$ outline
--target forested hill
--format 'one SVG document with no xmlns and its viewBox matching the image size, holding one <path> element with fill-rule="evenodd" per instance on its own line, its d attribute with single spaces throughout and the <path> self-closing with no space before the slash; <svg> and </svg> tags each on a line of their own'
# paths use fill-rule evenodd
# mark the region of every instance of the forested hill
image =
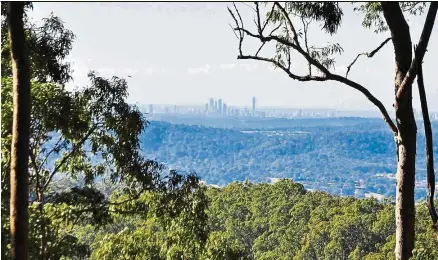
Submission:
<svg viewBox="0 0 438 260">
<path fill-rule="evenodd" d="M 220 123 L 216 120 L 205 121 L 205 125 L 220 124 L 227 128 L 216 128 L 189 124 L 201 123 L 192 119 L 185 120 L 188 124 L 174 124 L 161 121 L 152 121 L 141 137 L 143 151 L 150 158 L 155 158 L 171 167 L 179 170 L 196 172 L 207 184 L 224 185 L 234 180 L 241 181 L 247 179 L 257 182 L 273 181 L 269 178 L 290 178 L 305 185 L 306 189 L 316 189 L 338 194 L 362 196 L 366 193 L 376 193 L 388 196 L 395 196 L 395 180 L 396 160 L 393 136 L 381 119 L 359 118 L 337 118 L 335 119 L 291 119 L 252 120 L 244 121 L 231 127 L 229 122 Z M 424 136 L 420 120 L 418 124 L 417 171 L 417 199 L 425 197 L 425 169 Z M 437 122 L 433 122 L 434 133 L 434 150 L 438 151 Z"/>
<path fill-rule="evenodd" d="M 130 259 L 134 256 L 138 259 L 277 259 L 285 260 L 294 259 L 344 259 L 379 260 L 394 259 L 395 229 L 395 211 L 392 203 L 379 203 L 373 199 L 357 199 L 350 197 L 332 196 L 323 192 L 307 192 L 302 185 L 284 179 L 274 184 L 232 183 L 221 189 L 210 187 L 205 191 L 209 201 L 207 213 L 208 217 L 205 222 L 190 218 L 190 211 L 177 218 L 168 219 L 154 215 L 153 211 L 136 218 L 131 217 L 119 218 L 105 230 L 96 232 L 91 226 L 81 232 L 90 234 L 85 242 L 92 247 L 91 259 Z M 416 216 L 416 246 L 413 259 L 438 259 L 437 243 L 433 230 L 429 228 L 430 222 L 426 204 L 417 205 Z M 185 223 L 167 229 L 159 225 L 164 220 L 168 223 Z M 203 237 L 207 242 L 202 242 Z"/>
</svg>

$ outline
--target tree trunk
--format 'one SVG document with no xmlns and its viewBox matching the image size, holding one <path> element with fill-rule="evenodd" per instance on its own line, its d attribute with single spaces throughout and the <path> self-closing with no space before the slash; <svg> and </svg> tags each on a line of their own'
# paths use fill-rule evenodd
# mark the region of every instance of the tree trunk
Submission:
<svg viewBox="0 0 438 260">
<path fill-rule="evenodd" d="M 412 44 L 409 27 L 398 2 L 381 2 L 382 10 L 391 34 L 392 42 L 394 47 L 396 71 L 395 72 L 395 101 L 394 105 L 398 130 L 396 138 L 397 152 L 398 161 L 397 166 L 396 210 L 396 241 L 395 256 L 397 260 L 408 260 L 412 256 L 412 252 L 414 248 L 415 234 L 415 199 L 414 195 L 415 183 L 416 136 L 417 130 L 412 104 L 412 84 L 403 86 L 402 96 L 397 95 L 408 72 L 412 62 Z"/>
<path fill-rule="evenodd" d="M 30 81 L 28 59 L 26 47 L 23 21 L 24 7 L 24 2 L 9 2 L 8 7 L 8 16 L 9 36 L 13 74 L 13 103 L 14 107 L 13 116 L 12 142 L 11 153 L 11 163 L 10 186 L 11 191 L 10 204 L 10 226 L 12 247 L 11 254 L 11 259 L 28 259 L 28 179 L 29 143 L 30 121 L 30 109 L 31 105 L 30 92 Z"/>
<path fill-rule="evenodd" d="M 396 205 L 396 245 L 395 252 L 397 260 L 408 260 L 412 256 L 412 252 L 414 248 L 415 232 L 415 202 L 414 198 L 415 180 L 416 139 L 416 126 L 414 116 L 412 109 L 412 105 L 400 107 L 396 110 L 399 133 L 397 137 L 397 149 L 398 153 L 397 174 Z"/>
</svg>

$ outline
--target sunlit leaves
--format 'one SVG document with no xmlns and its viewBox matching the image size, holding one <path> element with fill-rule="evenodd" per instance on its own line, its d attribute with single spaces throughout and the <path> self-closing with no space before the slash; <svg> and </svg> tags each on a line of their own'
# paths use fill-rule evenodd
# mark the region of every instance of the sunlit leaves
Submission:
<svg viewBox="0 0 438 260">
<path fill-rule="evenodd" d="M 412 15 L 419 15 L 423 14 L 424 10 L 426 6 L 426 2 L 400 2 L 400 6 L 403 12 L 407 12 Z"/>
<path fill-rule="evenodd" d="M 183 177 L 173 172 L 166 178 L 160 174 L 164 166 L 155 161 L 146 159 L 142 154 L 139 147 L 139 136 L 148 123 L 138 109 L 126 103 L 127 91 L 127 84 L 125 80 L 115 77 L 109 80 L 90 72 L 91 85 L 68 92 L 63 86 L 55 83 L 42 83 L 33 81 L 31 87 L 33 106 L 31 118 L 31 154 L 30 163 L 31 173 L 29 186 L 31 203 L 40 205 L 42 209 L 39 216 L 37 211 L 35 217 L 48 220 L 41 232 L 46 233 L 66 225 L 92 224 L 95 228 L 108 223 L 110 210 L 127 214 L 142 213 L 147 206 L 144 201 L 136 204 L 128 212 L 117 207 L 111 209 L 107 196 L 95 188 L 99 178 L 107 178 L 113 185 L 120 185 L 121 191 L 125 192 L 127 200 L 136 200 L 143 191 L 159 191 L 164 206 L 169 205 L 168 210 L 165 206 L 162 211 L 177 216 L 186 207 L 188 219 L 184 219 L 184 223 L 206 218 L 202 214 L 205 200 L 189 200 L 200 181 L 194 176 Z M 2 81 L 2 172 L 8 173 L 10 148 L 10 135 L 12 124 L 12 101 L 11 96 L 12 80 L 5 77 Z M 45 209 L 50 205 L 63 210 L 59 216 L 62 220 L 62 225 L 55 225 L 52 218 L 45 215 Z M 58 246 L 66 241 L 73 243 L 74 235 L 69 234 L 64 237 L 55 237 L 53 246 Z M 2 191 L 6 196 L 1 197 L 6 199 L 9 184 L 7 176 L 2 176 Z M 54 185 L 60 180 L 72 180 L 60 189 L 59 185 Z M 192 230 L 196 236 L 201 236 L 205 225 L 199 230 Z M 33 241 L 48 241 L 48 237 Z M 30 229 L 42 227 L 32 225 L 32 219 Z M 35 257 L 44 253 L 36 251 Z M 8 205 L 5 200 L 2 205 Z"/>
<path fill-rule="evenodd" d="M 375 33 L 381 33 L 387 31 L 388 27 L 383 17 L 382 8 L 380 2 L 369 2 L 365 3 L 361 3 L 358 7 L 354 7 L 354 11 L 360 12 L 364 15 L 363 19 L 362 24 L 365 28 L 373 29 Z M 399 2 L 400 6 L 403 12 L 408 13 L 412 15 L 421 15 L 424 11 L 425 6 L 426 8 L 426 2 Z"/>
<path fill-rule="evenodd" d="M 336 33 L 337 30 L 341 24 L 343 13 L 342 9 L 339 6 L 339 2 L 286 2 L 286 9 L 290 14 L 299 16 L 300 17 L 307 18 L 317 22 L 321 22 L 323 30 L 330 34 Z"/>
<path fill-rule="evenodd" d="M 384 32 L 388 30 L 388 28 L 385 21 L 384 20 L 382 12 L 382 8 L 379 2 L 368 2 L 364 4 L 362 4 L 358 7 L 354 7 L 354 11 L 362 12 L 364 16 L 362 23 L 362 25 L 366 28 L 374 28 L 374 33 L 379 33 Z"/>
<path fill-rule="evenodd" d="M 65 28 L 60 18 L 51 14 L 48 18 L 44 18 L 41 25 L 34 24 L 25 19 L 25 25 L 30 62 L 31 78 L 39 82 L 50 82 L 65 83 L 71 79 L 71 72 L 70 63 L 66 62 L 65 59 L 72 49 L 72 44 L 75 37 L 72 31 Z M 1 71 L 3 77 L 12 75 L 10 61 L 8 37 L 6 31 L 7 24 L 5 18 L 2 13 L 2 54 Z"/>
<path fill-rule="evenodd" d="M 310 55 L 313 58 L 319 61 L 322 65 L 328 69 L 333 68 L 335 63 L 334 55 L 337 54 L 342 54 L 343 50 L 343 48 L 337 43 L 333 44 L 328 44 L 328 45 L 321 48 L 311 47 L 309 47 Z"/>
</svg>

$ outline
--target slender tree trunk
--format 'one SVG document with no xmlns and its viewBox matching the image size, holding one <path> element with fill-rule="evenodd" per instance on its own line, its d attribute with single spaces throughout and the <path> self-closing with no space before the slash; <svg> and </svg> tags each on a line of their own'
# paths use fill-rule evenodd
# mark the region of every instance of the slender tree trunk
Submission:
<svg viewBox="0 0 438 260">
<path fill-rule="evenodd" d="M 10 186 L 11 191 L 10 206 L 10 226 L 12 245 L 11 254 L 12 259 L 28 259 L 28 178 L 29 144 L 30 120 L 30 109 L 31 105 L 30 92 L 30 81 L 28 59 L 26 47 L 23 21 L 24 7 L 24 2 L 9 2 L 8 7 L 8 20 L 10 45 L 13 75 L 13 103 L 14 107 L 13 116 L 12 142 L 11 153 L 11 163 Z"/>
<path fill-rule="evenodd" d="M 433 225 L 433 229 L 434 229 L 438 240 L 438 215 L 436 211 L 434 203 L 435 183 L 434 161 L 433 152 L 433 142 L 432 129 L 429 117 L 429 112 L 427 102 L 426 94 L 424 84 L 422 68 L 422 64 L 420 64 L 418 68 L 418 75 L 417 79 L 421 104 L 423 119 L 425 136 L 426 150 L 427 177 L 427 184 L 428 190 L 427 199 L 427 203 L 429 211 Z"/>
<path fill-rule="evenodd" d="M 412 104 L 397 108 L 396 110 L 399 132 L 397 139 L 397 149 L 398 153 L 397 174 L 396 205 L 396 245 L 395 252 L 397 260 L 407 260 L 412 256 L 412 252 L 414 248 L 415 232 L 415 202 L 414 198 L 415 180 L 416 139 L 416 125 L 412 108 Z"/>
<path fill-rule="evenodd" d="M 417 130 L 412 104 L 412 83 L 403 87 L 403 95 L 399 96 L 397 94 L 402 85 L 402 83 L 408 72 L 412 62 L 412 44 L 409 27 L 398 2 L 381 2 L 383 13 L 391 34 L 392 42 L 394 47 L 396 71 L 395 72 L 395 101 L 394 105 L 398 130 L 396 138 L 397 152 L 397 176 L 396 199 L 396 241 L 395 256 L 397 260 L 408 260 L 412 256 L 412 252 L 414 248 L 415 234 L 415 199 L 414 195 L 415 185 L 416 134 Z"/>
</svg>

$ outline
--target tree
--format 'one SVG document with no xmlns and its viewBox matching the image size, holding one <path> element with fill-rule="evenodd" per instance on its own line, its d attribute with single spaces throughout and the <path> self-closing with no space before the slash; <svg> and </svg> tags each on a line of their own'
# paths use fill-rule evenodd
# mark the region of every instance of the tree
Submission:
<svg viewBox="0 0 438 260">
<path fill-rule="evenodd" d="M 433 228 L 436 232 L 437 238 L 438 240 L 438 215 L 435 208 L 434 203 L 435 181 L 434 163 L 433 154 L 433 145 L 432 128 L 429 117 L 427 101 L 426 94 L 424 86 L 424 82 L 422 68 L 422 63 L 418 67 L 418 75 L 417 79 L 420 99 L 423 117 L 423 121 L 425 134 L 426 150 L 427 177 L 428 191 L 427 198 L 427 202 L 429 213 L 433 223 Z"/>
<path fill-rule="evenodd" d="M 10 53 L 12 64 L 13 86 L 13 113 L 12 136 L 10 176 L 10 210 L 11 256 L 12 259 L 28 259 L 28 175 L 29 139 L 31 103 L 29 66 L 23 19 L 25 2 L 8 2 L 8 22 L 10 49 Z"/>
<path fill-rule="evenodd" d="M 31 56 L 29 94 L 33 101 L 33 106 L 30 115 L 30 141 L 24 146 L 27 151 L 24 162 L 29 165 L 25 172 L 29 172 L 30 178 L 24 187 L 26 199 L 22 210 L 27 213 L 29 200 L 30 224 L 29 232 L 30 242 L 30 259 L 48 259 L 64 257 L 82 257 L 87 255 L 88 249 L 72 234 L 77 225 L 92 225 L 97 228 L 111 221 L 110 214 L 117 212 L 121 214 L 143 213 L 148 210 L 146 203 L 135 203 L 145 191 L 152 191 L 163 195 L 163 205 L 175 205 L 174 213 L 184 209 L 184 205 L 180 206 L 182 198 L 196 188 L 199 182 L 196 176 L 190 175 L 183 177 L 175 172 L 166 175 L 162 164 L 146 158 L 140 150 L 140 135 L 148 124 L 144 116 L 137 107 L 127 104 L 128 87 L 126 80 L 116 77 L 109 79 L 100 77 L 94 72 L 89 72 L 90 85 L 69 92 L 64 85 L 70 78 L 69 64 L 63 61 L 70 51 L 74 37 L 72 32 L 64 28 L 62 21 L 53 15 L 43 21 L 43 25 L 38 27 L 25 20 L 26 39 L 31 47 Z M 13 187 L 4 181 L 10 167 L 11 155 L 13 103 L 12 81 L 10 77 L 11 60 L 2 56 L 2 105 L 2 164 L 2 217 L 3 229 L 8 228 L 8 218 L 3 210 L 9 203 L 5 201 Z M 101 182 L 108 183 L 124 193 L 124 197 L 116 201 L 110 201 L 109 196 L 114 192 Z M 5 248 L 12 239 L 2 232 L 2 254 L 6 256 Z M 16 50 L 15 45 L 6 43 L 8 38 L 2 36 L 2 52 L 6 49 Z M 10 23 L 6 19 L 2 21 L 2 30 L 9 25 L 15 26 L 20 23 Z M 125 205 L 134 203 L 135 207 L 124 211 Z M 2 2 L 2 19 L 5 14 Z"/>
<path fill-rule="evenodd" d="M 26 16 L 23 17 L 25 30 L 26 42 L 31 63 L 29 64 L 30 68 L 31 79 L 40 82 L 45 83 L 54 82 L 62 84 L 68 82 L 71 78 L 71 69 L 70 63 L 65 61 L 71 50 L 75 36 L 72 31 L 65 28 L 62 20 L 52 13 L 49 17 L 44 18 L 39 26 L 30 22 Z M 1 30 L 2 34 L 1 39 L 2 48 L 1 59 L 1 71 L 2 77 L 8 77 L 12 76 L 12 70 L 10 56 L 7 55 L 10 49 L 7 31 L 8 25 L 5 12 L 6 6 L 2 1 L 2 19 Z M 28 4 L 27 7 L 32 9 L 32 5 Z"/>
<path fill-rule="evenodd" d="M 412 59 L 412 42 L 408 24 L 404 16 L 406 12 L 413 14 L 422 13 L 426 3 L 399 3 L 395 2 L 367 3 L 355 9 L 364 13 L 363 25 L 367 27 L 376 27 L 375 32 L 384 32 L 389 30 L 391 37 L 387 39 L 373 51 L 369 53 L 359 54 L 353 62 L 348 66 L 347 75 L 343 76 L 332 72 L 336 54 L 340 54 L 344 51 L 339 44 L 331 44 L 321 47 L 309 46 L 308 39 L 308 28 L 313 21 L 322 24 L 323 31 L 329 34 L 334 34 L 341 25 L 343 11 L 337 2 L 311 3 L 297 2 L 282 4 L 275 2 L 266 14 L 266 20 L 262 22 L 260 6 L 256 1 L 254 8 L 256 31 L 252 32 L 244 23 L 238 8 L 234 4 L 234 10 L 228 9 L 235 23 L 233 28 L 239 41 L 238 50 L 238 59 L 247 59 L 265 61 L 284 71 L 292 79 L 304 82 L 313 81 L 337 81 L 361 92 L 379 109 L 385 121 L 394 135 L 397 151 L 396 236 L 395 254 L 397 259 L 408 259 L 413 255 L 415 231 L 414 227 L 415 219 L 414 191 L 415 181 L 416 135 L 417 129 L 412 106 L 412 84 L 425 54 L 434 23 L 438 7 L 437 3 L 430 4 L 421 36 Z M 395 101 L 394 105 L 396 125 L 392 120 L 383 104 L 365 87 L 347 77 L 351 68 L 361 55 L 371 57 L 390 41 L 394 44 L 396 70 L 395 83 Z M 308 64 L 308 74 L 303 76 L 295 73 L 291 67 L 293 53 L 305 58 Z M 242 45 L 245 36 L 258 40 L 261 44 L 257 51 L 253 55 L 243 54 Z M 270 58 L 260 55 L 263 48 L 268 43 L 275 43 L 276 49 L 276 55 Z M 296 30 L 295 18 L 302 21 L 302 30 Z M 274 33 L 281 28 L 281 34 Z M 269 27 L 270 32 L 266 32 Z"/>
<path fill-rule="evenodd" d="M 1 26 L 1 39 L 2 51 L 1 59 L 2 77 L 13 77 L 15 58 L 19 58 L 20 64 L 20 70 L 27 80 L 21 82 L 25 88 L 22 89 L 26 93 L 30 91 L 29 79 L 36 79 L 60 83 L 64 83 L 70 78 L 69 74 L 70 72 L 68 63 L 63 63 L 71 48 L 71 43 L 74 37 L 71 31 L 65 30 L 59 18 L 52 16 L 44 20 L 44 24 L 39 27 L 32 24 L 28 21 L 25 10 L 32 8 L 31 2 L 19 3 L 15 3 L 1 2 L 1 13 L 2 17 Z M 12 146 L 12 114 L 9 119 L 2 122 L 2 223 L 5 223 L 8 214 L 13 214 L 8 207 L 14 205 L 9 203 L 9 199 L 13 200 L 12 191 L 16 191 L 13 185 L 9 185 L 5 180 L 15 177 L 8 173 L 12 172 L 12 162 L 11 149 L 5 149 Z M 2 225 L 2 255 L 5 256 L 7 242 L 6 230 L 7 224 Z M 26 198 L 22 210 L 25 210 L 27 215 L 28 193 L 28 185 L 24 183 L 24 187 L 20 186 L 22 196 Z M 26 162 L 20 163 L 19 165 L 26 168 L 29 155 L 28 143 L 22 143 L 22 153 L 26 147 L 24 157 Z M 2 115 L 12 111 L 12 102 L 4 105 L 3 99 L 4 97 L 2 90 Z M 29 132 L 29 123 L 26 125 L 19 126 L 20 131 Z M 19 227 L 27 230 L 27 222 L 23 218 Z M 25 52 L 18 56 L 8 54 L 12 52 L 20 53 L 21 48 L 25 48 Z M 20 115 L 20 124 L 25 123 L 27 114 Z M 30 103 L 25 106 L 20 106 L 21 109 L 27 110 L 30 114 Z M 31 100 L 30 95 L 21 95 L 20 98 L 26 101 L 26 98 Z M 27 178 L 28 170 L 25 169 L 26 175 L 20 174 L 20 178 Z M 26 255 L 27 250 L 18 250 Z M 22 68 L 27 61 L 26 69 Z M 13 7 L 13 16 L 10 8 Z M 3 79 L 2 81 L 2 89 L 4 88 Z M 12 36 L 18 38 L 13 40 Z M 33 61 L 29 64 L 27 60 Z"/>
</svg>

